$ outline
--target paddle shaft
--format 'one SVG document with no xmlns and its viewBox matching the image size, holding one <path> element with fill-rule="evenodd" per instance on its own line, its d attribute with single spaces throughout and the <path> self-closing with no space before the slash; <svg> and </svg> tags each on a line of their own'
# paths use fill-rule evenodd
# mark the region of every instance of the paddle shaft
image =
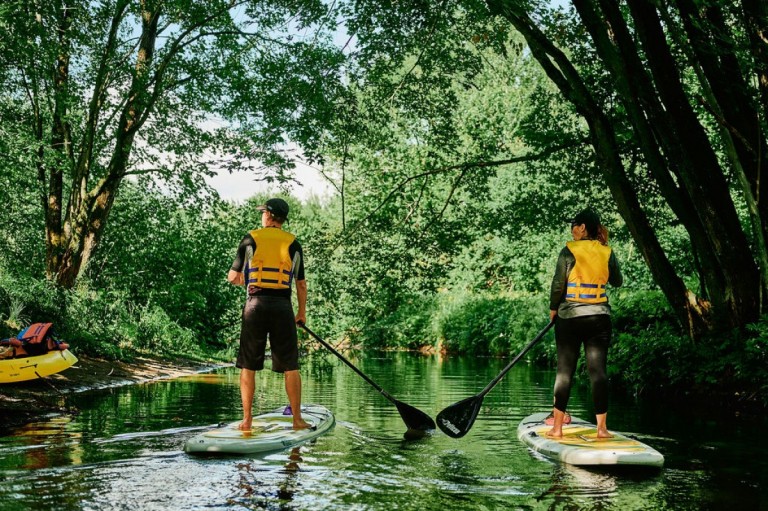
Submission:
<svg viewBox="0 0 768 511">
<path fill-rule="evenodd" d="M 311 330 L 303 323 L 298 323 L 302 328 L 316 340 L 340 359 L 378 391 L 386 398 L 393 403 L 397 404 L 397 401 L 379 385 L 355 366 L 340 353 L 328 343 L 321 338 Z"/>
<path fill-rule="evenodd" d="M 501 371 L 499 375 L 490 382 L 476 397 L 481 398 L 485 396 L 505 375 L 534 345 L 540 341 L 549 329 L 556 323 L 552 321 L 547 324 L 527 346 Z"/>
</svg>

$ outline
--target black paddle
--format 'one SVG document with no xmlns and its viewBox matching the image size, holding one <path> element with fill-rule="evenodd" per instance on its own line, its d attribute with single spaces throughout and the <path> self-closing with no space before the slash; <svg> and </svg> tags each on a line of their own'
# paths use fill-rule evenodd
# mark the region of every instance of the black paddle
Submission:
<svg viewBox="0 0 768 511">
<path fill-rule="evenodd" d="M 433 430 L 437 427 L 431 417 L 414 407 L 400 401 L 394 398 L 375 382 L 361 371 L 330 345 L 318 336 L 303 323 L 298 324 L 317 341 L 339 358 L 391 402 L 396 406 L 401 416 L 407 427 L 411 430 L 418 430 L 422 431 Z"/>
<path fill-rule="evenodd" d="M 441 411 L 437 416 L 437 424 L 442 431 L 453 438 L 459 438 L 464 436 L 471 428 L 478 414 L 485 395 L 493 388 L 514 365 L 537 343 L 554 324 L 554 321 L 550 321 L 537 335 L 479 394 L 465 399 L 451 405 Z"/>
</svg>

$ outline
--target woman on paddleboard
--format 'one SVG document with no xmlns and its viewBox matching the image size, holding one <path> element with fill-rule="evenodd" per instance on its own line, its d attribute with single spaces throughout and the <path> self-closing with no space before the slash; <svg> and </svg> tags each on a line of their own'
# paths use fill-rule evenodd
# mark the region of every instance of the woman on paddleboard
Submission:
<svg viewBox="0 0 768 511">
<path fill-rule="evenodd" d="M 555 331 L 558 359 L 556 380 L 554 390 L 554 410 L 546 422 L 554 427 L 546 435 L 557 438 L 562 437 L 562 425 L 571 421 L 566 411 L 573 379 L 582 343 L 584 346 L 587 368 L 591 383 L 593 400 L 596 417 L 598 438 L 611 438 L 606 425 L 608 404 L 607 353 L 612 333 L 610 310 L 606 293 L 606 284 L 616 287 L 622 286 L 623 280 L 615 254 L 607 244 L 609 231 L 600 223 L 600 217 L 594 211 L 587 209 L 577 214 L 570 222 L 573 241 L 569 241 L 559 254 L 550 294 L 550 320 L 555 321 Z"/>
</svg>

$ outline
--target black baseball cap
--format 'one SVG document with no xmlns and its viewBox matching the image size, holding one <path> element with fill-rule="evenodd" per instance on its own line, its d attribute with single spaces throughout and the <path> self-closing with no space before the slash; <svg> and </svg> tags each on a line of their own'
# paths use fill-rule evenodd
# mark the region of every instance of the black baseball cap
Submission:
<svg viewBox="0 0 768 511">
<path fill-rule="evenodd" d="M 289 206 L 287 202 L 282 199 L 278 198 L 271 198 L 263 205 L 259 206 L 255 209 L 263 211 L 266 210 L 273 214 L 273 216 L 284 219 L 286 219 L 288 215 L 289 211 Z"/>
<path fill-rule="evenodd" d="M 587 231 L 593 235 L 596 233 L 601 222 L 600 217 L 597 213 L 590 209 L 585 209 L 580 212 L 574 217 L 567 220 L 573 225 L 578 225 L 585 224 Z"/>
</svg>

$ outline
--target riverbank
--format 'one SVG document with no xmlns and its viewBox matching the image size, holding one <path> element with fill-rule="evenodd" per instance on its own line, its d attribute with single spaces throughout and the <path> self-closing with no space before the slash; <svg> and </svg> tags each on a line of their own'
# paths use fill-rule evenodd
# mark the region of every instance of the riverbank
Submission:
<svg viewBox="0 0 768 511">
<path fill-rule="evenodd" d="M 57 414 L 78 412 L 67 403 L 67 396 L 75 393 L 167 379 L 204 372 L 229 365 L 217 361 L 188 359 L 183 357 L 165 358 L 138 356 L 129 361 L 116 361 L 82 356 L 78 356 L 78 363 L 62 372 L 42 379 L 0 385 L 0 436 L 9 430 L 43 417 Z"/>
</svg>

